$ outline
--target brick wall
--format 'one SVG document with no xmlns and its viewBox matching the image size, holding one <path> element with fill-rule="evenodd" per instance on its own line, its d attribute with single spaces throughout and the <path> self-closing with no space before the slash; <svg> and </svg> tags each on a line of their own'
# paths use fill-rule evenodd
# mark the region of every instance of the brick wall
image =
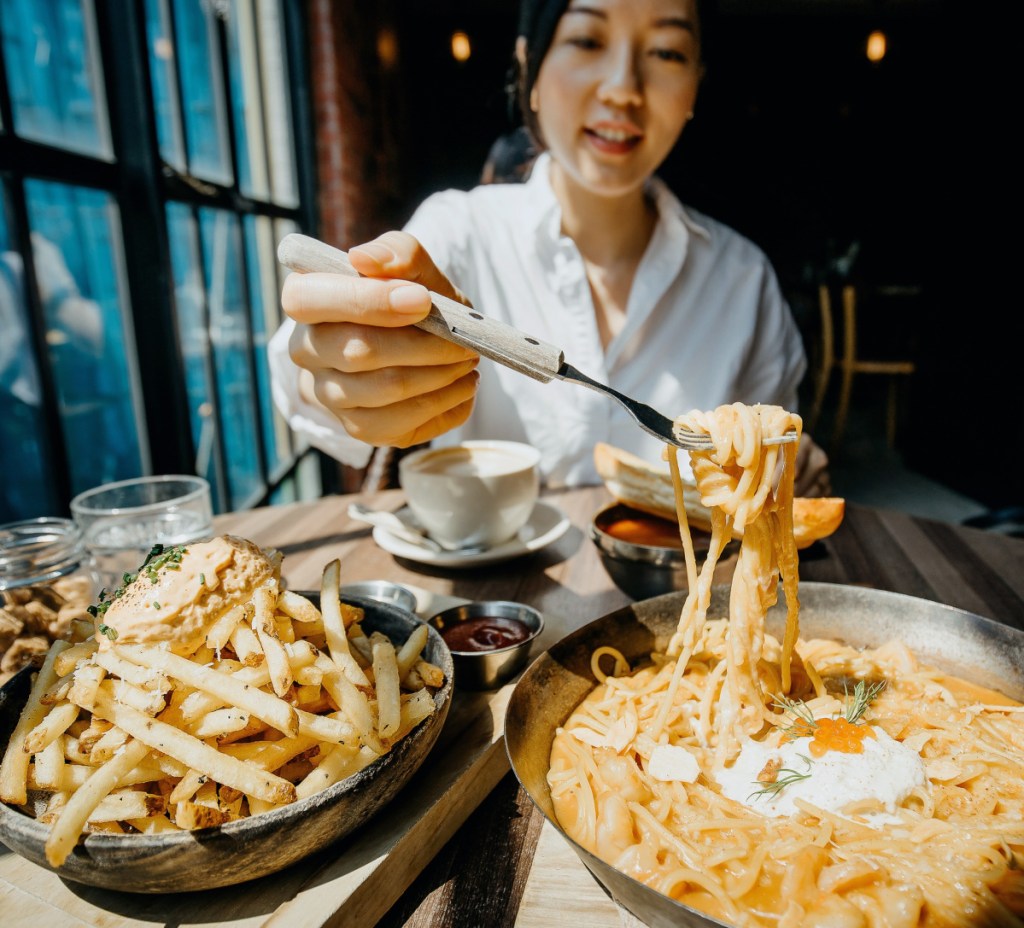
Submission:
<svg viewBox="0 0 1024 928">
<path fill-rule="evenodd" d="M 402 190 L 396 133 L 397 61 L 386 67 L 378 56 L 378 36 L 391 20 L 391 3 L 385 2 L 364 3 L 308 0 L 311 74 L 315 125 L 321 227 L 318 234 L 327 242 L 345 248 L 364 242 L 397 225 L 401 212 Z"/>
<path fill-rule="evenodd" d="M 332 0 L 308 0 L 309 48 L 314 117 L 320 228 L 314 233 L 324 241 L 346 250 L 400 224 L 395 217 L 400 215 L 401 188 L 397 141 L 394 136 L 396 83 L 395 63 L 385 68 L 378 55 L 378 35 L 390 20 L 390 2 L 361 3 Z M 366 472 L 339 465 L 336 475 L 325 474 L 325 484 L 341 493 L 359 490 Z"/>
</svg>

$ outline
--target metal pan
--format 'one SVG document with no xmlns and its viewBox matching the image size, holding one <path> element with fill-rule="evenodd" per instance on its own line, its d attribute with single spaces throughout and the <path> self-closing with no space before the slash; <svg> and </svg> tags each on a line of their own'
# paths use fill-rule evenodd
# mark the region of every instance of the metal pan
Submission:
<svg viewBox="0 0 1024 928">
<path fill-rule="evenodd" d="M 557 823 L 546 780 L 551 746 L 556 730 L 597 683 L 589 669 L 592 651 L 602 645 L 614 645 L 632 662 L 642 660 L 654 649 L 664 649 L 676 626 L 685 594 L 671 593 L 629 605 L 591 623 L 564 638 L 536 660 L 519 681 L 512 694 L 505 719 L 506 744 L 513 771 L 537 807 L 571 844 L 581 859 L 617 902 L 652 928 L 703 928 L 725 924 L 671 899 L 609 866 L 568 838 Z M 808 582 L 800 585 L 801 638 L 828 637 L 856 647 L 874 647 L 898 637 L 924 662 L 1024 702 L 1024 632 L 964 611 L 914 597 L 851 586 Z M 713 591 L 711 615 L 727 615 L 729 588 L 719 586 Z M 768 614 L 768 632 L 781 638 L 785 614 L 782 604 Z"/>
</svg>

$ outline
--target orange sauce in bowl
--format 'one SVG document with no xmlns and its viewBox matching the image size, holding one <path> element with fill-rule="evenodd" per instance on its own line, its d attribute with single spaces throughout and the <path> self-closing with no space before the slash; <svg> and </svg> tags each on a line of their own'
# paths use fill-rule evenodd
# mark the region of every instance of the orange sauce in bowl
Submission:
<svg viewBox="0 0 1024 928">
<path fill-rule="evenodd" d="M 622 541 L 649 546 L 682 548 L 678 523 L 654 516 L 637 512 L 623 517 L 614 519 L 600 526 L 605 533 Z"/>
</svg>

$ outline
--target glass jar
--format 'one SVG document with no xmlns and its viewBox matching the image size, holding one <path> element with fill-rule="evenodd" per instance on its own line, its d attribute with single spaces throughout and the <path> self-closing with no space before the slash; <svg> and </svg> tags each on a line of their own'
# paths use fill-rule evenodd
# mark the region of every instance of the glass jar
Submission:
<svg viewBox="0 0 1024 928">
<path fill-rule="evenodd" d="M 39 518 L 0 525 L 0 686 L 23 666 L 40 663 L 53 640 L 72 637 L 81 638 L 86 625 L 75 628 L 75 623 L 82 622 L 92 625 L 93 620 L 86 610 L 99 593 L 99 581 L 86 552 L 81 532 L 72 520 L 60 518 Z"/>
</svg>

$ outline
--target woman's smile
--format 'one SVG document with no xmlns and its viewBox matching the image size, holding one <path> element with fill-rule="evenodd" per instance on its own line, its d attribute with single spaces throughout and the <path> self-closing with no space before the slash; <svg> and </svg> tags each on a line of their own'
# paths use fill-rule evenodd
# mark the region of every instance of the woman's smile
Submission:
<svg viewBox="0 0 1024 928">
<path fill-rule="evenodd" d="M 634 150 L 643 140 L 643 131 L 632 123 L 614 122 L 599 122 L 584 128 L 583 133 L 586 138 L 596 150 L 604 154 L 613 155 L 624 155 Z"/>
</svg>

